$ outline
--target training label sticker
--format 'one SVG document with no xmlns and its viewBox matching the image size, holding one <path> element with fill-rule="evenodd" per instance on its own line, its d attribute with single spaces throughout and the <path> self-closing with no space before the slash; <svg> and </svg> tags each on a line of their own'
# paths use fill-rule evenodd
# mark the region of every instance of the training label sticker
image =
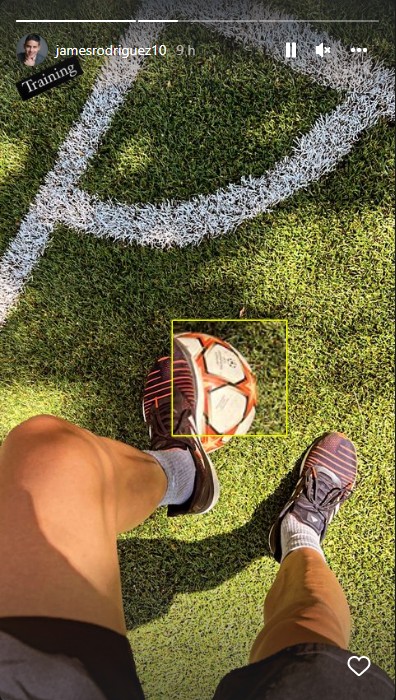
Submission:
<svg viewBox="0 0 396 700">
<path fill-rule="evenodd" d="M 80 63 L 76 57 L 71 57 L 35 74 L 16 83 L 16 86 L 23 100 L 26 100 L 53 88 L 62 83 L 64 83 L 83 73 Z"/>
</svg>

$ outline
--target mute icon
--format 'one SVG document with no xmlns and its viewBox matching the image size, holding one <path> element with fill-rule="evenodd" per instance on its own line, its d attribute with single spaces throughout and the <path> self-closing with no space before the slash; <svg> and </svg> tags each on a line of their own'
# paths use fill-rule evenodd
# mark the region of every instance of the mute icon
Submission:
<svg viewBox="0 0 396 700">
<path fill-rule="evenodd" d="M 328 46 L 324 46 L 323 42 L 315 47 L 316 51 L 316 55 L 318 55 L 322 57 L 325 55 L 323 54 L 330 54 L 330 47 Z"/>
</svg>

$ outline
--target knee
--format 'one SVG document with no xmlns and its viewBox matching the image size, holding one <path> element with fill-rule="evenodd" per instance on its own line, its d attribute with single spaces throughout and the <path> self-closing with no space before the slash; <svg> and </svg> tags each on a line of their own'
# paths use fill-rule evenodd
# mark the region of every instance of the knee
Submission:
<svg viewBox="0 0 396 700">
<path fill-rule="evenodd" d="M 101 466 L 100 451 L 96 446 L 95 439 L 90 433 L 67 421 L 52 415 L 42 414 L 30 418 L 13 428 L 5 439 L 0 451 L 0 462 L 3 473 L 13 474 L 13 479 L 44 477 L 58 473 L 64 474 L 65 470 L 70 474 L 74 473 L 78 479 L 88 472 L 88 465 L 92 463 L 96 466 L 92 471 L 95 479 L 101 472 L 97 464 Z"/>
<path fill-rule="evenodd" d="M 7 436 L 2 446 L 2 455 L 5 457 L 17 456 L 21 458 L 47 453 L 51 453 L 60 457 L 66 452 L 65 448 L 75 442 L 75 435 L 78 431 L 78 427 L 62 419 L 52 415 L 43 414 L 34 416 L 24 421 L 12 429 Z"/>
<path fill-rule="evenodd" d="M 68 423 L 62 419 L 49 414 L 41 414 L 33 416 L 14 427 L 8 434 L 4 443 L 17 443 L 24 444 L 45 435 L 54 437 L 53 436 L 64 432 Z"/>
<path fill-rule="evenodd" d="M 0 449 L 0 467 L 2 480 L 10 477 L 13 482 L 18 480 L 28 473 L 37 473 L 38 466 L 50 462 L 54 465 L 61 465 L 65 451 L 64 447 L 67 442 L 65 430 L 69 424 L 61 419 L 51 415 L 42 414 L 32 417 L 20 423 L 9 432 Z"/>
</svg>

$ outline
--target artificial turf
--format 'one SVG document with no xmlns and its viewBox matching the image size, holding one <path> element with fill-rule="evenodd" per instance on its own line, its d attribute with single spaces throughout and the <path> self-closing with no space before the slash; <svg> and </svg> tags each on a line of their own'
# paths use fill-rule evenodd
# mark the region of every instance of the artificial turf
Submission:
<svg viewBox="0 0 396 700">
<path fill-rule="evenodd" d="M 325 554 L 347 595 L 354 622 L 351 650 L 369 657 L 393 675 L 393 544 L 392 293 L 394 132 L 384 120 L 366 133 L 335 172 L 224 238 L 206 240 L 197 247 L 164 251 L 94 239 L 60 226 L 1 335 L 0 431 L 3 438 L 15 424 L 36 413 L 52 412 L 103 435 L 148 448 L 148 440 L 141 416 L 143 380 L 155 357 L 168 351 L 172 318 L 287 318 L 289 327 L 289 437 L 233 441 L 213 456 L 223 490 L 217 507 L 205 517 L 167 519 L 164 510 L 157 511 L 144 525 L 120 538 L 119 549 L 127 624 L 139 671 L 148 700 L 207 700 L 224 672 L 247 661 L 248 649 L 262 622 L 262 603 L 278 569 L 266 546 L 269 525 L 291 490 L 293 464 L 310 440 L 327 430 L 343 430 L 355 441 L 359 455 L 359 476 L 355 495 L 342 508 L 326 537 Z M 167 42 L 197 44 L 197 56 L 150 60 L 132 89 L 80 184 L 100 197 L 132 203 L 179 199 L 212 191 L 247 174 L 259 175 L 290 150 L 299 132 L 309 130 L 318 115 L 333 108 L 341 98 L 255 52 L 247 52 L 200 26 L 167 29 Z M 14 85 L 21 73 L 10 52 L 26 29 L 2 9 L 9 31 L 4 39 L 2 90 L 4 97 L 0 166 L 2 209 L 0 253 L 15 234 L 62 141 L 84 105 L 101 62 L 82 59 L 83 77 L 26 103 L 20 101 Z M 117 40 L 121 27 L 57 25 L 45 31 L 49 44 L 93 45 Z M 389 64 L 393 52 L 390 22 L 370 30 L 370 46 Z M 300 16 L 330 16 L 325 4 L 311 2 L 283 3 L 283 8 Z M 20 3 L 19 16 L 61 13 L 61 3 Z M 331 33 L 350 43 L 357 36 L 354 29 L 331 25 Z M 366 2 L 365 12 L 392 14 L 390 6 Z M 70 16 L 93 15 L 89 2 L 70 8 Z M 349 18 L 358 11 L 356 2 L 337 4 Z M 266 366 L 265 348 L 255 348 L 254 362 Z M 108 16 L 108 3 L 94 9 Z M 368 27 L 355 30 L 367 41 Z M 126 6 L 113 4 L 114 16 Z"/>
</svg>

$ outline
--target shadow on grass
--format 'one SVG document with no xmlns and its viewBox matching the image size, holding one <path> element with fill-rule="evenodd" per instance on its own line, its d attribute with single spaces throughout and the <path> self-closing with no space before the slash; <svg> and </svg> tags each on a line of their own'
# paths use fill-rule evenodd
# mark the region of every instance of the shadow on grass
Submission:
<svg viewBox="0 0 396 700">
<path fill-rule="evenodd" d="M 293 489 L 299 470 L 303 455 L 301 455 L 290 472 L 284 477 L 276 490 L 256 508 L 250 521 L 229 533 L 210 537 L 197 542 L 182 542 L 173 538 L 155 539 L 135 539 L 119 541 L 118 546 L 126 623 L 128 631 L 167 614 L 175 595 L 212 589 L 239 573 L 257 559 L 264 556 L 271 556 L 268 543 L 268 535 L 271 525 Z M 141 571 L 146 573 L 145 587 L 133 585 L 133 571 L 138 572 L 136 579 L 142 580 Z"/>
</svg>

